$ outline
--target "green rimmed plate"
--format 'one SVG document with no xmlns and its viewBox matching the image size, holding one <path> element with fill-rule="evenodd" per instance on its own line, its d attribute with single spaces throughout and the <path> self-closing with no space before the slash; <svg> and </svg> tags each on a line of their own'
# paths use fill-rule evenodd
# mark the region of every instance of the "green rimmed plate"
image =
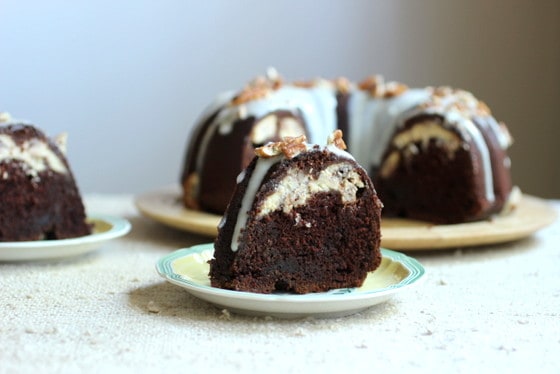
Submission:
<svg viewBox="0 0 560 374">
<path fill-rule="evenodd" d="M 328 292 L 302 295 L 288 294 L 261 294 L 220 289 L 211 286 L 208 274 L 209 268 L 208 261 L 213 257 L 213 243 L 208 243 L 178 250 L 160 259 L 156 265 L 157 272 L 169 282 L 184 288 L 194 296 L 218 306 L 241 314 L 278 317 L 279 318 L 299 318 L 309 316 L 321 318 L 332 317 L 339 317 L 353 314 L 388 300 L 398 293 L 408 288 L 423 278 L 425 270 L 418 261 L 401 253 L 382 248 L 382 262 L 379 268 L 369 274 L 361 287 L 332 290 Z"/>
</svg>

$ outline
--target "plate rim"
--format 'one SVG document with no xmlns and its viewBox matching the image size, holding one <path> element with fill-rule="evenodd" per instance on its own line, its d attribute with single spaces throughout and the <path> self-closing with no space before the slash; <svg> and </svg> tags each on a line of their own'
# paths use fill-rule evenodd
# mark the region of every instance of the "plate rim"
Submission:
<svg viewBox="0 0 560 374">
<path fill-rule="evenodd" d="M 524 238 L 551 224 L 556 220 L 558 215 L 554 208 L 543 199 L 523 193 L 516 209 L 510 215 L 496 216 L 489 220 L 449 225 L 438 225 L 410 220 L 390 218 L 382 218 L 381 225 L 382 232 L 381 247 L 396 250 L 414 251 L 419 250 L 442 250 L 461 247 L 472 247 L 510 242 Z M 134 204 L 141 214 L 158 222 L 173 228 L 211 237 L 216 237 L 218 224 L 222 216 L 215 214 L 187 209 L 181 205 L 180 185 L 168 185 L 150 191 L 139 194 L 134 197 Z M 527 220 L 510 228 L 504 227 L 503 222 L 511 221 L 522 217 L 529 210 L 538 210 L 542 215 L 535 219 Z M 473 231 L 479 232 L 484 231 L 479 235 L 472 235 Z M 399 228 L 395 224 L 403 223 Z M 466 228 L 468 236 L 463 233 Z"/>
<path fill-rule="evenodd" d="M 121 217 L 105 214 L 92 213 L 87 215 L 86 220 L 92 223 L 107 224 L 111 226 L 108 230 L 100 232 L 93 232 L 87 235 L 73 238 L 50 240 L 22 241 L 12 242 L 0 242 L 0 262 L 9 262 L 28 261 L 59 258 L 74 256 L 92 251 L 104 242 L 128 234 L 132 227 L 131 223 L 126 219 Z M 58 248 L 58 252 L 53 250 Z M 33 254 L 35 250 L 37 253 Z"/>
<path fill-rule="evenodd" d="M 314 303 L 353 301 L 388 296 L 417 284 L 425 278 L 426 270 L 418 260 L 397 251 L 381 248 L 382 256 L 398 263 L 409 271 L 408 275 L 398 282 L 382 288 L 371 290 L 352 292 L 348 292 L 336 294 L 331 291 L 327 292 L 303 294 L 264 294 L 251 292 L 228 290 L 205 285 L 189 280 L 174 272 L 172 268 L 173 262 L 179 259 L 213 249 L 213 243 L 204 243 L 176 250 L 160 258 L 156 263 L 156 271 L 161 277 L 170 282 L 191 291 L 195 291 L 231 299 L 252 301 L 296 304 L 303 303 L 307 304 Z"/>
</svg>

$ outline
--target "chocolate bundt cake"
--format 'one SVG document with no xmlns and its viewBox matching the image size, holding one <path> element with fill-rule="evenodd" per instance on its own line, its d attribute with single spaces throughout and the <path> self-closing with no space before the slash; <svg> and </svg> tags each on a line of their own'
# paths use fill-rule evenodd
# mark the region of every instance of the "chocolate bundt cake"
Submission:
<svg viewBox="0 0 560 374">
<path fill-rule="evenodd" d="M 385 207 L 383 215 L 425 220 L 437 223 L 456 223 L 485 219 L 502 210 L 511 193 L 510 162 L 506 152 L 512 140 L 505 125 L 496 121 L 487 106 L 468 92 L 447 87 L 431 87 L 411 89 L 397 82 L 386 83 L 377 75 L 357 84 L 342 79 L 286 84 L 273 72 L 266 77 L 257 79 L 240 92 L 224 94 L 206 111 L 190 136 L 181 178 L 185 207 L 223 214 L 235 185 L 236 175 L 251 161 L 253 149 L 286 136 L 306 135 L 310 142 L 320 144 L 335 128 L 345 132 L 349 150 L 369 174 Z"/>
<path fill-rule="evenodd" d="M 91 229 L 86 220 L 84 207 L 72 173 L 64 154 L 65 146 L 65 137 L 60 137 L 55 140 L 48 139 L 43 132 L 32 125 L 13 122 L 5 112 L 0 117 L 0 241 L 28 241 L 44 239 L 62 239 L 83 236 L 90 233 Z"/>
<path fill-rule="evenodd" d="M 256 150 L 257 156 L 239 176 L 234 194 L 219 226 L 214 256 L 210 263 L 211 286 L 228 289 L 261 293 L 280 291 L 298 293 L 320 292 L 340 288 L 360 286 L 369 272 L 377 268 L 381 262 L 380 241 L 380 217 L 382 205 L 367 173 L 346 151 L 339 129 L 331 136 L 327 146 L 308 145 L 303 136 L 269 144 Z"/>
</svg>

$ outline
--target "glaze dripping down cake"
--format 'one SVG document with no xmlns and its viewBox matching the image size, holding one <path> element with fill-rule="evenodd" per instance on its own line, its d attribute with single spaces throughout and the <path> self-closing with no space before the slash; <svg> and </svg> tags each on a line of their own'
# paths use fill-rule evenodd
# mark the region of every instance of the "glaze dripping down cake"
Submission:
<svg viewBox="0 0 560 374">
<path fill-rule="evenodd" d="M 486 105 L 467 91 L 444 87 L 409 88 L 401 83 L 384 81 L 380 76 L 371 77 L 357 84 L 344 79 L 286 83 L 274 71 L 253 81 L 241 91 L 223 94 L 209 107 L 193 130 L 188 146 L 181 178 L 185 207 L 220 214 L 224 212 L 235 185 L 235 177 L 252 160 L 253 149 L 286 136 L 294 137 L 304 134 L 311 143 L 321 144 L 335 128 L 344 131 L 349 150 L 370 176 L 385 207 L 384 216 L 419 219 L 436 223 L 457 223 L 485 219 L 502 211 L 511 194 L 510 160 L 506 152 L 512 141 L 506 126 L 495 119 Z"/>
<path fill-rule="evenodd" d="M 369 272 L 377 268 L 381 262 L 380 241 L 380 217 L 382 205 L 366 172 L 345 149 L 341 133 L 338 129 L 325 146 L 307 144 L 303 136 L 269 144 L 256 150 L 257 156 L 239 176 L 234 194 L 220 224 L 215 246 L 214 258 L 210 263 L 211 286 L 228 289 L 261 293 L 280 291 L 298 293 L 320 292 L 338 288 L 360 286 Z"/>
<path fill-rule="evenodd" d="M 7 113 L 0 113 L 0 241 L 27 241 L 47 239 L 63 239 L 83 236 L 91 233 L 91 229 L 86 219 L 83 203 L 65 155 L 66 138 L 62 136 L 54 140 L 47 138 L 42 131 L 31 125 L 13 121 Z"/>
</svg>

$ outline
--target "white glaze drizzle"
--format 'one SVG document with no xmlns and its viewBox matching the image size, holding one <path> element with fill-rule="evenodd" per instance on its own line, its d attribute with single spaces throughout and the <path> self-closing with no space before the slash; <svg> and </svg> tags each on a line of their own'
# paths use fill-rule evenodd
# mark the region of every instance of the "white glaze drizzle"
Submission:
<svg viewBox="0 0 560 374">
<path fill-rule="evenodd" d="M 35 139 L 30 139 L 19 145 L 13 140 L 11 136 L 4 134 L 0 134 L 0 161 L 9 160 L 17 160 L 24 163 L 26 170 L 26 174 L 36 178 L 39 172 L 43 171 L 49 168 L 55 172 L 63 174 L 67 173 L 68 171 L 64 163 L 57 154 L 52 151 L 46 142 Z"/>
<path fill-rule="evenodd" d="M 350 127 L 349 149 L 361 165 L 372 166 L 379 166 L 385 147 L 396 128 L 400 124 L 398 120 L 402 113 L 428 100 L 431 93 L 426 89 L 409 89 L 400 95 L 391 98 L 381 99 L 373 97 L 364 91 L 355 91 L 351 93 L 348 103 L 349 129 Z"/>
<path fill-rule="evenodd" d="M 484 167 L 486 194 L 490 201 L 494 199 L 491 164 L 487 147 L 478 129 L 470 118 L 448 107 L 459 97 L 454 93 L 440 98 L 436 104 L 431 102 L 433 91 L 432 87 L 423 89 L 409 89 L 399 95 L 388 98 L 380 98 L 372 96 L 365 91 L 355 89 L 350 92 L 347 106 L 350 132 L 348 142 L 349 149 L 361 165 L 378 167 L 386 145 L 397 127 L 402 126 L 406 118 L 423 112 L 441 115 L 449 123 L 455 123 L 463 127 L 463 134 L 468 134 L 481 150 Z M 336 91 L 333 85 L 321 81 L 312 88 L 284 85 L 272 91 L 264 98 L 249 101 L 238 106 L 224 105 L 232 95 L 231 92 L 223 96 L 213 107 L 223 106 L 216 118 L 206 131 L 200 144 L 200 154 L 205 156 L 209 142 L 219 128 L 220 135 L 227 135 L 236 120 L 250 117 L 261 118 L 274 111 L 287 110 L 296 114 L 300 113 L 309 131 L 309 143 L 323 144 L 328 135 L 337 128 L 336 105 Z M 489 121 L 488 125 L 495 134 L 501 146 L 507 148 L 510 142 L 509 135 L 503 131 L 495 121 Z M 471 94 L 461 91 L 461 103 L 475 108 L 478 102 Z M 198 157 L 197 171 L 201 170 L 203 157 Z M 416 108 L 414 112 L 409 111 Z"/>
<path fill-rule="evenodd" d="M 264 98 L 248 102 L 240 105 L 245 108 L 241 113 L 240 119 L 245 119 L 252 116 L 258 119 L 263 117 L 269 113 L 280 110 L 285 110 L 290 111 L 296 114 L 300 113 L 306 125 L 309 129 L 309 139 L 310 143 L 324 143 L 327 138 L 337 127 L 336 110 L 337 102 L 334 88 L 326 85 L 322 85 L 312 88 L 304 88 L 285 85 L 270 94 Z M 223 114 L 229 117 L 230 112 L 236 108 L 224 108 Z"/>
<path fill-rule="evenodd" d="M 245 227 L 248 213 L 253 204 L 255 196 L 266 174 L 272 165 L 282 160 L 284 156 L 280 155 L 279 156 L 268 158 L 259 158 L 252 173 L 242 201 L 236 221 L 234 231 L 231 242 L 231 248 L 233 252 L 237 251 L 239 244 L 239 239 L 241 234 L 241 230 Z"/>
</svg>

